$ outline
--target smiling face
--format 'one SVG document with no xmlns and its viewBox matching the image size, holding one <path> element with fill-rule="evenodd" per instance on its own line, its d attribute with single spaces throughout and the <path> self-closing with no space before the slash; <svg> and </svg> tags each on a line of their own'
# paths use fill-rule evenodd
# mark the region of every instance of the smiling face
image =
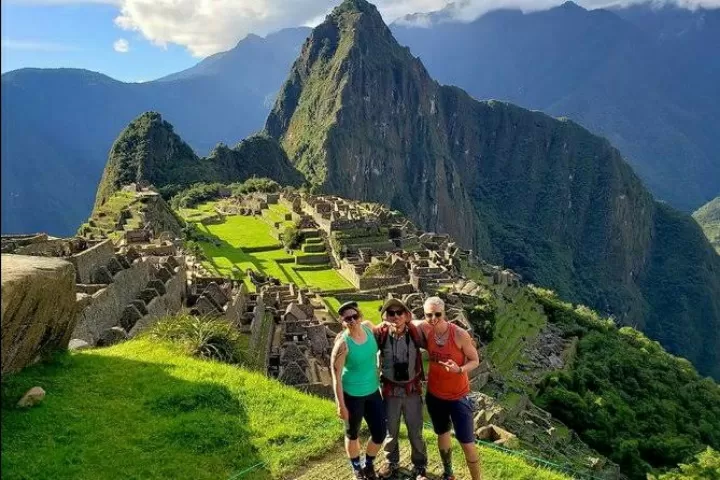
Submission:
<svg viewBox="0 0 720 480">
<path fill-rule="evenodd" d="M 342 323 L 344 327 L 349 329 L 356 325 L 360 324 L 362 316 L 359 311 L 352 308 L 349 308 L 342 312 L 341 319 Z"/>
<path fill-rule="evenodd" d="M 410 313 L 402 307 L 398 306 L 394 306 L 387 309 L 384 314 L 384 320 L 394 325 L 395 328 L 401 330 L 405 327 L 410 320 Z"/>
<path fill-rule="evenodd" d="M 444 306 L 432 303 L 426 303 L 424 306 L 424 314 L 425 320 L 429 323 L 434 327 L 439 323 L 445 320 Z"/>
</svg>

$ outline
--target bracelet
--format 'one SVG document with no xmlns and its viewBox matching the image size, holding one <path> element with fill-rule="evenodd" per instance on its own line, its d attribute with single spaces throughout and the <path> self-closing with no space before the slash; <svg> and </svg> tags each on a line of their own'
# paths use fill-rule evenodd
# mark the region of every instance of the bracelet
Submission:
<svg viewBox="0 0 720 480">
<path fill-rule="evenodd" d="M 456 373 L 461 374 L 465 371 L 464 370 L 463 366 L 460 366 L 459 369 L 460 370 Z"/>
</svg>

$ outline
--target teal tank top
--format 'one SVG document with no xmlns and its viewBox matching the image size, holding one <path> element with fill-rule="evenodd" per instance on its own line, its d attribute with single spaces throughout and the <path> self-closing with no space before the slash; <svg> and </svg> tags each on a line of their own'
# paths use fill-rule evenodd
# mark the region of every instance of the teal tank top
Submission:
<svg viewBox="0 0 720 480">
<path fill-rule="evenodd" d="M 344 339 L 348 348 L 346 359 L 341 378 L 343 389 L 348 395 L 355 396 L 366 396 L 371 394 L 379 389 L 379 380 L 377 368 L 377 361 L 378 345 L 371 330 L 367 326 L 361 325 L 367 337 L 365 342 L 361 344 L 357 344 L 349 335 L 347 330 L 343 333 Z"/>
</svg>

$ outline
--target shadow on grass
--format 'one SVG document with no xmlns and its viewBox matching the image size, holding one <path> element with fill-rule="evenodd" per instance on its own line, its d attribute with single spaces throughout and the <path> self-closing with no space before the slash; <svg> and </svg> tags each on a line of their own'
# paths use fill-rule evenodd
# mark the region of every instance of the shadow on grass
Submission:
<svg viewBox="0 0 720 480">
<path fill-rule="evenodd" d="M 226 478 L 263 461 L 253 444 L 248 413 L 236 394 L 221 383 L 185 380 L 173 375 L 176 365 L 144 362 L 111 356 L 84 353 L 58 355 L 50 364 L 31 367 L 16 375 L 4 379 L 2 386 L 2 470 L 4 479 L 98 479 L 102 478 L 149 479 L 213 479 Z M 15 406 L 18 399 L 32 386 L 42 386 L 47 392 L 45 400 L 33 409 L 21 409 Z M 252 478 L 269 478 L 268 471 L 256 468 Z"/>
</svg>

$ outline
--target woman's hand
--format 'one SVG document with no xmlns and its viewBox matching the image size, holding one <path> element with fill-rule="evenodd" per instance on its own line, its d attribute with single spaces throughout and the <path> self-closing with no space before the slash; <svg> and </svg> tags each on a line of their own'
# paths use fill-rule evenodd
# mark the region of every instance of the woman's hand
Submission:
<svg viewBox="0 0 720 480">
<path fill-rule="evenodd" d="M 349 413 L 347 409 L 344 405 L 338 405 L 337 410 L 338 417 L 345 421 L 349 420 Z"/>
</svg>

